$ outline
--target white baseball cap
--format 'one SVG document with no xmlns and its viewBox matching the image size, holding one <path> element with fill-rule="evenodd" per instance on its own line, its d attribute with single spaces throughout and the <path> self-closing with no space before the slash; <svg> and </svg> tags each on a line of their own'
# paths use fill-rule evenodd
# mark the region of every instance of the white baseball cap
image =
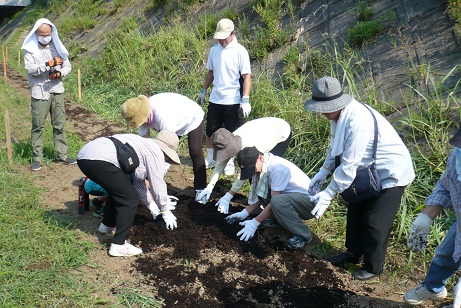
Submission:
<svg viewBox="0 0 461 308">
<path fill-rule="evenodd" d="M 233 22 L 229 19 L 221 19 L 217 24 L 216 31 L 214 34 L 214 39 L 226 39 L 234 30 L 234 26 Z"/>
</svg>

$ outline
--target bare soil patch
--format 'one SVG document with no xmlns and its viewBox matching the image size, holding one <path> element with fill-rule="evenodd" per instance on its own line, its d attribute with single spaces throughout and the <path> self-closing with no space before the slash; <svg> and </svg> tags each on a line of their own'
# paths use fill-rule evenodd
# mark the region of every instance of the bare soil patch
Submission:
<svg viewBox="0 0 461 308">
<path fill-rule="evenodd" d="M 179 200 L 174 213 L 178 219 L 178 229 L 167 230 L 161 216 L 154 221 L 146 207 L 140 206 L 132 230 L 130 241 L 143 248 L 144 253 L 138 258 L 112 258 L 106 253 L 112 237 L 97 234 L 96 230 L 101 220 L 92 216 L 90 212 L 79 216 L 77 199 L 78 181 L 83 175 L 77 166 L 68 166 L 52 162 L 37 172 L 31 172 L 28 166 L 21 166 L 23 172 L 32 174 L 33 181 L 44 190 L 43 198 L 46 208 L 56 221 L 73 222 L 70 227 L 81 231 L 79 236 L 96 244 L 88 264 L 75 270 L 76 275 L 99 286 L 94 292 L 95 299 L 107 299 L 110 304 L 117 301 L 116 295 L 126 289 L 135 288 L 151 293 L 164 301 L 166 307 L 382 307 L 409 307 L 403 302 L 402 292 L 415 285 L 423 277 L 414 277 L 414 281 L 409 280 L 404 283 L 387 271 L 375 280 L 364 282 L 354 280 L 346 270 L 331 266 L 313 247 L 320 245 L 320 239 L 316 237 L 306 250 L 288 250 L 284 243 L 290 234 L 281 228 L 259 228 L 254 238 L 247 243 L 239 240 L 236 234 L 241 228 L 238 224 L 228 225 L 224 219 L 225 215 L 218 213 L 214 205 L 218 198 L 224 194 L 232 178 L 220 179 L 209 204 L 201 205 L 194 201 L 191 167 L 187 158 L 182 158 L 186 165 L 172 166 L 166 177 L 169 194 L 177 196 Z M 69 130 L 88 141 L 100 136 L 123 132 L 123 128 L 102 119 L 79 104 L 69 102 L 67 109 Z M 28 96 L 28 84 L 25 78 L 16 74 L 10 78 L 11 84 Z M 239 211 L 247 199 L 239 194 L 232 202 L 231 212 Z M 429 303 L 424 307 L 442 307 L 441 303 Z"/>
</svg>

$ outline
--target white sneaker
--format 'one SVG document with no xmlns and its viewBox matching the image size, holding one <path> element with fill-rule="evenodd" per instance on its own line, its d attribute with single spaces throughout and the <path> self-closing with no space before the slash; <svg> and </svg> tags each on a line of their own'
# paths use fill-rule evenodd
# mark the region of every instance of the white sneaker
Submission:
<svg viewBox="0 0 461 308">
<path fill-rule="evenodd" d="M 406 292 L 404 295 L 404 300 L 409 304 L 413 305 L 417 305 L 422 303 L 427 299 L 444 299 L 447 295 L 447 290 L 444 288 L 441 292 L 437 293 L 432 292 L 427 289 L 424 284 L 420 284 L 419 286 Z"/>
<path fill-rule="evenodd" d="M 209 157 L 206 157 L 205 159 L 205 163 L 206 169 L 209 169 L 215 167 L 216 163 L 216 161 Z"/>
<path fill-rule="evenodd" d="M 109 227 L 105 225 L 102 223 L 101 223 L 98 229 L 98 232 L 104 234 L 111 233 L 111 232 L 116 230 L 116 227 Z"/>
<path fill-rule="evenodd" d="M 132 245 L 125 241 L 125 244 L 121 245 L 115 244 L 112 243 L 109 250 L 109 254 L 112 256 L 118 257 L 125 256 L 133 256 L 138 255 L 142 253 L 142 249 L 139 248 Z"/>
</svg>

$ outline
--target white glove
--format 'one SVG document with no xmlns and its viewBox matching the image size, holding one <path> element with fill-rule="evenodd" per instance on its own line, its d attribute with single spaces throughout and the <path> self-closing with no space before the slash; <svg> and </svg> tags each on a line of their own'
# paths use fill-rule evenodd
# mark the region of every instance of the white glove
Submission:
<svg viewBox="0 0 461 308">
<path fill-rule="evenodd" d="M 215 206 L 219 207 L 218 208 L 217 210 L 221 213 L 226 214 L 228 214 L 229 204 L 231 200 L 233 197 L 230 193 L 226 193 L 223 197 L 219 199 Z"/>
<path fill-rule="evenodd" d="M 311 198 L 311 202 L 315 202 L 316 204 L 314 208 L 311 212 L 312 215 L 317 219 L 321 217 L 329 206 L 335 194 L 335 193 L 331 188 L 327 187 L 325 190 L 318 193 L 312 197 Z"/>
<path fill-rule="evenodd" d="M 172 230 L 175 228 L 177 228 L 177 222 L 176 218 L 170 210 L 168 210 L 162 213 L 162 217 L 166 224 L 167 229 L 171 229 Z"/>
<path fill-rule="evenodd" d="M 244 117 L 247 118 L 249 115 L 251 111 L 251 106 L 249 102 L 249 97 L 247 96 L 243 96 L 241 100 L 240 107 L 241 110 Z"/>
<path fill-rule="evenodd" d="M 154 220 L 155 220 L 157 216 L 161 213 L 157 205 L 153 200 L 148 206 L 148 208 L 150 211 L 152 215 Z"/>
<path fill-rule="evenodd" d="M 315 195 L 321 191 L 324 183 L 325 183 L 326 179 L 330 172 L 330 171 L 322 167 L 317 174 L 315 174 L 311 181 L 309 186 L 308 193 L 312 195 Z"/>
<path fill-rule="evenodd" d="M 175 210 L 175 206 L 177 205 L 177 201 L 179 200 L 178 198 L 174 196 L 169 195 L 167 196 L 168 198 L 167 203 L 167 207 L 170 211 Z"/>
<path fill-rule="evenodd" d="M 209 184 L 205 189 L 201 190 L 197 190 L 195 200 L 196 201 L 202 204 L 206 204 L 208 202 L 211 195 L 212 189 L 213 191 L 213 186 Z"/>
<path fill-rule="evenodd" d="M 238 223 L 242 226 L 244 226 L 245 227 L 236 234 L 238 236 L 243 235 L 240 237 L 240 241 L 241 240 L 247 241 L 254 236 L 256 230 L 260 224 L 261 223 L 257 222 L 254 218 L 252 220 L 248 220 Z"/>
<path fill-rule="evenodd" d="M 204 89 L 202 88 L 198 97 L 197 102 L 200 105 L 202 105 L 204 101 L 204 98 L 206 94 L 206 89 Z"/>
<path fill-rule="evenodd" d="M 231 224 L 236 221 L 242 221 L 246 219 L 249 215 L 248 211 L 245 209 L 243 209 L 243 210 L 237 213 L 228 216 L 224 219 L 230 224 Z"/>
<path fill-rule="evenodd" d="M 410 250 L 414 252 L 419 252 L 425 250 L 427 246 L 428 236 L 433 219 L 424 213 L 419 213 L 410 228 L 407 240 L 407 245 Z"/>
</svg>

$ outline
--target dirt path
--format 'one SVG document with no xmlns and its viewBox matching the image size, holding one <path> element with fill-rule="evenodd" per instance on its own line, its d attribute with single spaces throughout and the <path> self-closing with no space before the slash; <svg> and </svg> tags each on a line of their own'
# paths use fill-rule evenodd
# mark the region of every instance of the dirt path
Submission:
<svg viewBox="0 0 461 308">
<path fill-rule="evenodd" d="M 220 180 L 209 204 L 205 206 L 197 204 L 193 199 L 191 167 L 183 165 L 171 167 L 166 177 L 169 193 L 177 196 L 179 200 L 175 213 L 178 219 L 178 229 L 167 231 L 161 217 L 154 221 L 146 208 L 140 207 L 133 226 L 131 242 L 140 245 L 145 252 L 140 258 L 113 258 L 108 256 L 107 248 L 112 236 L 103 236 L 95 232 L 101 220 L 93 217 L 91 212 L 79 216 L 77 209 L 78 181 L 83 175 L 77 166 L 67 166 L 55 163 L 51 163 L 37 172 L 31 172 L 34 183 L 44 189 L 43 199 L 46 207 L 58 222 L 72 222 L 71 228 L 79 229 L 81 237 L 94 243 L 95 247 L 91 253 L 89 263 L 75 270 L 75 274 L 90 282 L 99 281 L 99 287 L 94 294 L 94 298 L 112 303 L 117 301 L 116 295 L 128 289 L 136 289 L 151 293 L 164 300 L 166 307 L 203 307 L 207 305 L 211 307 L 405 307 L 401 295 L 408 287 L 416 285 L 415 281 L 403 282 L 386 271 L 377 279 L 365 282 L 354 280 L 346 270 L 335 268 L 323 260 L 317 249 L 321 241 L 316 237 L 306 250 L 290 251 L 283 245 L 289 234 L 284 230 L 260 227 L 255 237 L 248 243 L 241 243 L 235 235 L 241 227 L 225 223 L 224 216 L 215 210 L 214 204 L 223 193 L 223 187 L 229 187 L 231 179 Z M 103 120 L 80 105 L 68 102 L 67 109 L 69 129 L 86 141 L 102 136 L 124 131 L 113 123 Z M 24 95 L 29 95 L 27 79 L 9 71 L 11 84 Z M 232 212 L 237 212 L 246 200 L 241 194 L 233 200 Z M 31 173 L 28 165 L 21 167 L 24 173 Z M 424 307 L 442 307 L 438 304 Z"/>
</svg>

